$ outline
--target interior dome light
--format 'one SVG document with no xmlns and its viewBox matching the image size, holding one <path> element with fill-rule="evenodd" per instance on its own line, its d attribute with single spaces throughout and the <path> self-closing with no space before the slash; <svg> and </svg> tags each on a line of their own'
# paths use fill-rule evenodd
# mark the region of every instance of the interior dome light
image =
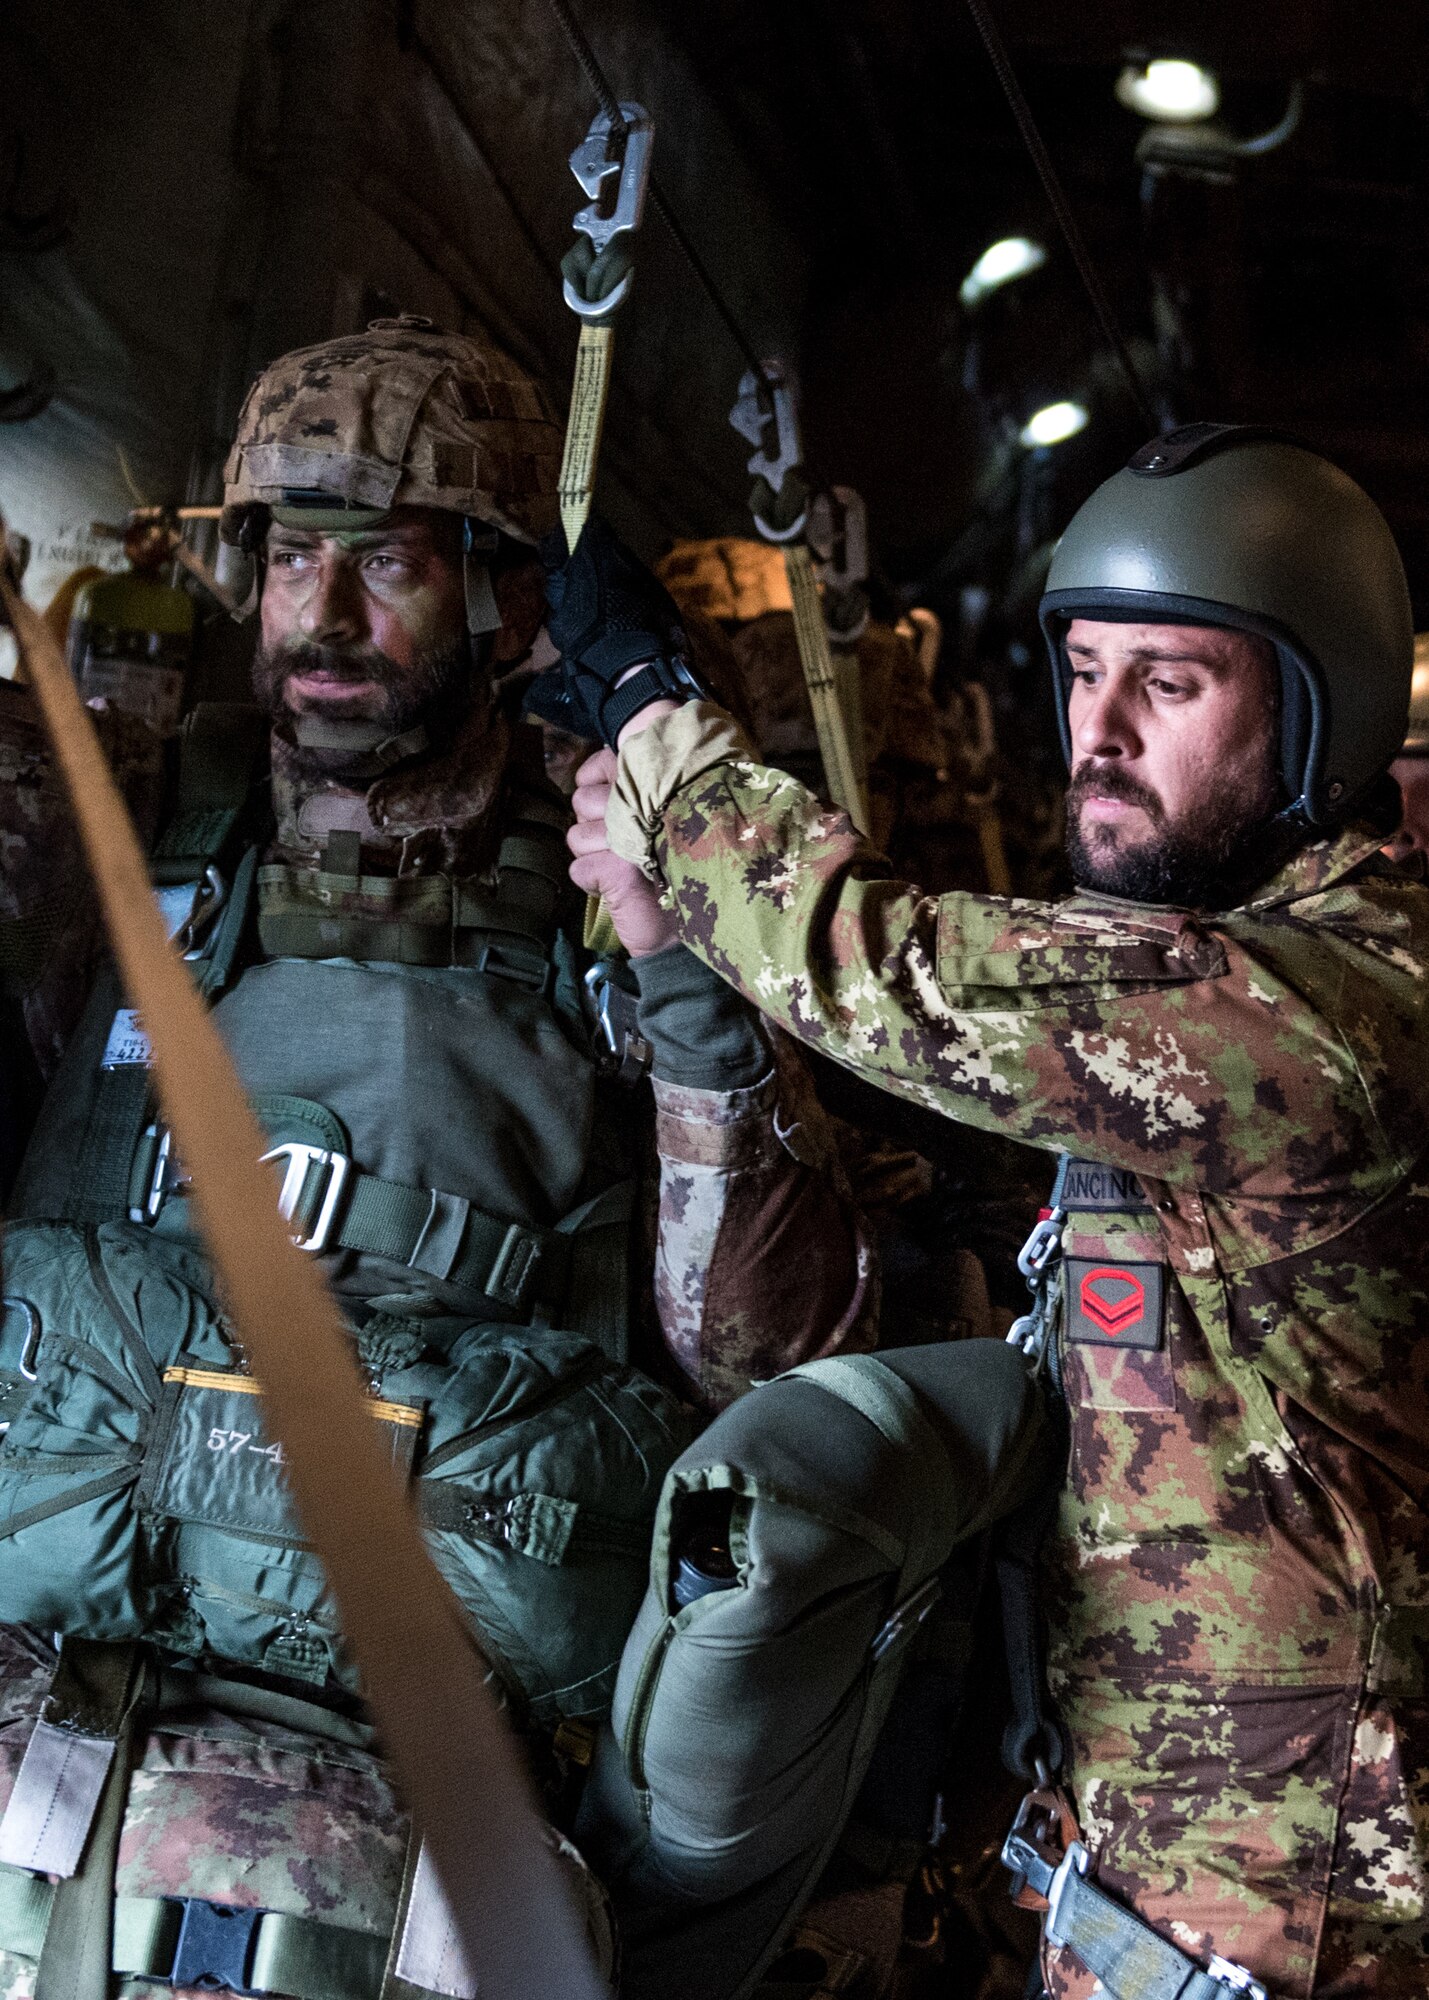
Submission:
<svg viewBox="0 0 1429 2000">
<path fill-rule="evenodd" d="M 1064 441 L 1080 432 L 1089 422 L 1089 412 L 1085 406 L 1074 401 L 1062 400 L 1042 407 L 1031 416 L 1020 433 L 1020 442 L 1027 448 L 1048 447 Z"/>
<path fill-rule="evenodd" d="M 1124 68 L 1116 85 L 1116 96 L 1123 105 L 1149 119 L 1172 122 L 1201 120 L 1214 114 L 1220 103 L 1220 89 L 1214 74 L 1189 60 L 1163 58 Z"/>
<path fill-rule="evenodd" d="M 1011 237 L 997 240 L 983 252 L 960 287 L 960 299 L 965 307 L 971 307 L 994 290 L 1039 268 L 1046 263 L 1046 251 L 1041 245 L 1025 237 Z"/>
</svg>

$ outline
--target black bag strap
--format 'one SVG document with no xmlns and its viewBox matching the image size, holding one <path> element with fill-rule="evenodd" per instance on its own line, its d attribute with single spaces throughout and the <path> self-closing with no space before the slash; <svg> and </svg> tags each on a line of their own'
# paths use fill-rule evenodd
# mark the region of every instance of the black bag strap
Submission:
<svg viewBox="0 0 1429 2000">
<path fill-rule="evenodd" d="M 245 809 L 266 762 L 268 723 L 261 711 L 250 704 L 210 702 L 197 705 L 187 717 L 180 736 L 178 786 L 174 812 L 160 835 L 152 859 L 153 880 L 162 886 L 201 878 L 208 866 L 218 862 L 235 837 Z"/>
</svg>

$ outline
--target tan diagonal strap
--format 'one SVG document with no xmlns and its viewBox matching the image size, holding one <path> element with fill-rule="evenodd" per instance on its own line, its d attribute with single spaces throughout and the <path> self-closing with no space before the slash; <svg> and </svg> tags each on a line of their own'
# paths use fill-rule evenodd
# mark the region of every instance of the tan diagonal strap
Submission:
<svg viewBox="0 0 1429 2000">
<path fill-rule="evenodd" d="M 548 1847 L 511 1739 L 484 1682 L 482 1664 L 423 1545 L 416 1519 L 382 1454 L 337 1310 L 314 1264 L 292 1245 L 277 1214 L 271 1173 L 257 1162 L 266 1145 L 211 1018 L 205 1012 L 181 959 L 166 940 L 138 840 L 54 637 L 2 574 L 0 595 L 45 718 L 77 819 L 124 984 L 151 1040 L 159 1096 L 193 1186 L 203 1232 L 236 1327 L 262 1381 L 304 1529 L 325 1565 L 382 1741 L 430 1852 L 469 1963 L 480 1970 L 483 2000 L 593 2000 L 602 1995 L 576 1911 Z"/>
</svg>

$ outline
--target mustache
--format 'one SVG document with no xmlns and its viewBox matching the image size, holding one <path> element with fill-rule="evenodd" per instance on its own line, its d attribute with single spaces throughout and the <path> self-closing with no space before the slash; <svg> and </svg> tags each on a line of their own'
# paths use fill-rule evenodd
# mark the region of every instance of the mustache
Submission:
<svg viewBox="0 0 1429 2000">
<path fill-rule="evenodd" d="M 1070 778 L 1065 802 L 1070 810 L 1091 794 L 1115 799 L 1142 808 L 1155 824 L 1164 821 L 1165 813 L 1160 801 L 1152 791 L 1113 763 L 1098 764 L 1087 762 L 1077 767 Z"/>
<path fill-rule="evenodd" d="M 386 684 L 399 671 L 389 657 L 377 649 L 347 649 L 306 643 L 280 652 L 265 654 L 263 663 L 271 680 L 276 683 L 295 675 L 322 673 L 340 681 L 358 682 L 375 681 Z"/>
</svg>

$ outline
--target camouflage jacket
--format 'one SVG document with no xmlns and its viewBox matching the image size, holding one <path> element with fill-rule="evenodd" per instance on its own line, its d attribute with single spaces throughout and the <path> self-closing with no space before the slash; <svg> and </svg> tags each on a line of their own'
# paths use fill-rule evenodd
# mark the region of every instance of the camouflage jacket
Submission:
<svg viewBox="0 0 1429 2000">
<path fill-rule="evenodd" d="M 1285 1996 L 1423 1993 L 1429 1981 L 1429 1372 L 1429 1079 L 1422 1025 L 1429 970 L 1429 890 L 1380 856 L 1380 834 L 1355 825 L 1305 847 L 1245 906 L 1206 918 L 1085 893 L 1053 906 L 956 893 L 933 898 L 876 874 L 847 823 L 782 774 L 757 765 L 729 718 L 697 704 L 654 725 L 627 744 L 609 822 L 616 847 L 665 876 L 688 943 L 788 1030 L 897 1093 L 1044 1148 L 1127 1171 L 1119 1199 L 1068 1214 L 1060 1354 L 1072 1429 L 1068 1474 L 1050 1566 L 1053 1683 L 1072 1736 L 1077 1803 L 1100 1880 L 1190 1953 L 1220 1952 Z M 1087 1305 L 1113 1321 L 1133 1279 L 1162 1303 L 1143 1345 L 1087 1340 Z M 1048 1955 L 1053 1994 L 1081 1998 L 1093 1984 L 1066 1951 Z"/>
<path fill-rule="evenodd" d="M 655 1075 L 658 1180 L 654 1304 L 662 1340 L 639 1356 L 707 1408 L 720 1407 L 758 1378 L 819 1354 L 872 1345 L 877 1296 L 858 1218 L 811 1095 L 801 1088 L 793 1051 L 760 1080 L 737 1089 L 695 1088 Z M 13 763 L 9 803 L 0 797 L 0 992 L 20 1001 L 43 1073 L 52 1071 L 74 1027 L 102 953 L 97 913 L 63 794 L 28 690 L 0 686 L 0 772 Z M 296 785 L 279 746 L 273 763 L 277 836 L 267 859 L 296 867 L 315 865 L 324 840 L 337 828 L 360 833 L 364 855 L 390 849 L 396 873 L 477 875 L 492 860 L 505 772 L 532 762 L 532 745 L 497 722 L 403 782 L 391 773 L 363 795 Z M 118 716 L 105 738 L 148 837 L 157 817 L 161 766 L 157 754 L 143 764 L 132 741 L 150 733 Z M 30 943 L 27 957 L 6 942 L 12 935 Z"/>
</svg>

